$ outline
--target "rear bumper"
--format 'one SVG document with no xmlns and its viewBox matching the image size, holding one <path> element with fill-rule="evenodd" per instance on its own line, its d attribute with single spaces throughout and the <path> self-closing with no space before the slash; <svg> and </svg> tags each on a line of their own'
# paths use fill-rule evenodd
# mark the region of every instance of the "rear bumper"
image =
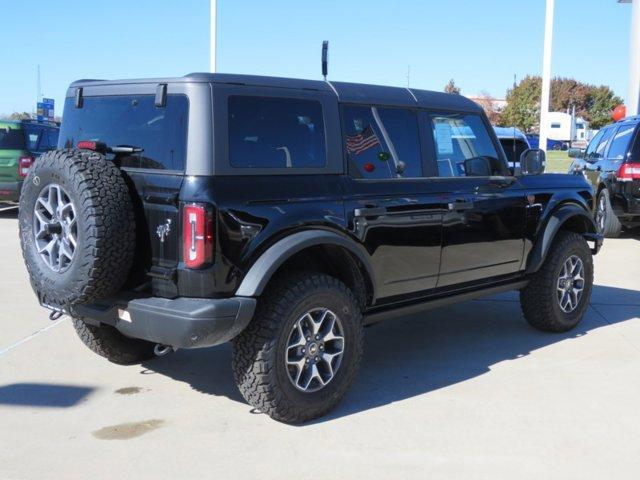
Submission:
<svg viewBox="0 0 640 480">
<path fill-rule="evenodd" d="M 182 348 L 195 348 L 213 346 L 230 340 L 240 333 L 252 319 L 256 304 L 256 299 L 247 297 L 235 297 L 224 299 L 202 299 L 181 297 L 174 299 L 155 297 L 124 299 L 75 307 L 72 314 L 90 324 L 102 323 L 111 325 L 127 336 L 165 345 Z"/>
<path fill-rule="evenodd" d="M 18 203 L 23 182 L 21 179 L 20 181 L 0 182 L 0 202 Z"/>
</svg>

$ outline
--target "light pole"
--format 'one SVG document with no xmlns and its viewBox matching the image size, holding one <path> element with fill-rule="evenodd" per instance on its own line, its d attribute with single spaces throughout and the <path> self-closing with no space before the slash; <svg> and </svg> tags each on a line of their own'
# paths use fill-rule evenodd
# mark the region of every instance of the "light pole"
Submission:
<svg viewBox="0 0 640 480">
<path fill-rule="evenodd" d="M 211 73 L 215 73 L 217 69 L 216 47 L 217 33 L 217 0 L 210 0 L 210 69 Z"/>
<path fill-rule="evenodd" d="M 632 3 L 630 42 L 629 71 L 629 79 L 628 92 L 626 102 L 626 112 L 627 116 L 637 115 L 640 110 L 640 17 L 640 0 L 633 1 L 631 0 L 618 0 L 618 3 Z"/>
<path fill-rule="evenodd" d="M 542 83 L 540 118 L 539 147 L 546 152 L 547 148 L 548 126 L 548 113 L 550 100 L 551 66 L 552 41 L 553 33 L 554 0 L 546 0 L 545 28 L 543 58 Z"/>
</svg>

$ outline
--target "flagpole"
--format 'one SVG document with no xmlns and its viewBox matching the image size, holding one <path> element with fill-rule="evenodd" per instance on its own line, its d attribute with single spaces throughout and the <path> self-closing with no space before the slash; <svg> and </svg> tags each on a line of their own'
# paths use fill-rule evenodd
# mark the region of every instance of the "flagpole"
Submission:
<svg viewBox="0 0 640 480">
<path fill-rule="evenodd" d="M 542 86 L 540 110 L 539 144 L 539 148 L 545 151 L 547 150 L 548 126 L 548 118 L 550 98 L 551 68 L 552 39 L 553 33 L 554 0 L 546 0 L 545 28 L 544 41 L 542 80 Z"/>
<path fill-rule="evenodd" d="M 210 69 L 211 73 L 215 73 L 217 70 L 217 60 L 216 56 L 217 50 L 217 7 L 217 0 L 210 0 Z"/>
</svg>

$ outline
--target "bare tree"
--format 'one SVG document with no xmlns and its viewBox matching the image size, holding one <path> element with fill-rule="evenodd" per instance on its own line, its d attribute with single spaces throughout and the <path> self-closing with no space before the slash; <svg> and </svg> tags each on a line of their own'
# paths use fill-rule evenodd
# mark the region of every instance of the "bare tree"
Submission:
<svg viewBox="0 0 640 480">
<path fill-rule="evenodd" d="M 460 89 L 455 83 L 454 79 L 450 79 L 448 83 L 446 84 L 444 88 L 444 92 L 452 94 L 460 94 L 461 90 Z"/>
</svg>

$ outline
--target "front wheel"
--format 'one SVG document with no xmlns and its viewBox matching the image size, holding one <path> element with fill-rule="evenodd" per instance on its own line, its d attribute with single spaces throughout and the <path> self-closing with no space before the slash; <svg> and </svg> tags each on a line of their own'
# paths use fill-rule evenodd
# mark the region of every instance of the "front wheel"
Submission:
<svg viewBox="0 0 640 480">
<path fill-rule="evenodd" d="M 241 393 L 249 404 L 277 420 L 288 423 L 298 423 L 321 416 L 333 408 L 342 398 L 351 384 L 359 365 L 363 348 L 362 316 L 357 302 L 351 291 L 340 281 L 324 274 L 309 272 L 297 272 L 280 277 L 265 293 L 259 302 L 255 317 L 245 331 L 234 340 L 233 367 L 236 382 Z"/>
<path fill-rule="evenodd" d="M 581 320 L 588 306 L 591 294 L 593 282 L 593 265 L 591 252 L 584 238 L 579 234 L 572 232 L 560 231 L 551 247 L 544 264 L 532 277 L 528 285 L 520 291 L 520 302 L 526 320 L 533 326 L 543 331 L 564 332 L 574 328 Z"/>
</svg>

